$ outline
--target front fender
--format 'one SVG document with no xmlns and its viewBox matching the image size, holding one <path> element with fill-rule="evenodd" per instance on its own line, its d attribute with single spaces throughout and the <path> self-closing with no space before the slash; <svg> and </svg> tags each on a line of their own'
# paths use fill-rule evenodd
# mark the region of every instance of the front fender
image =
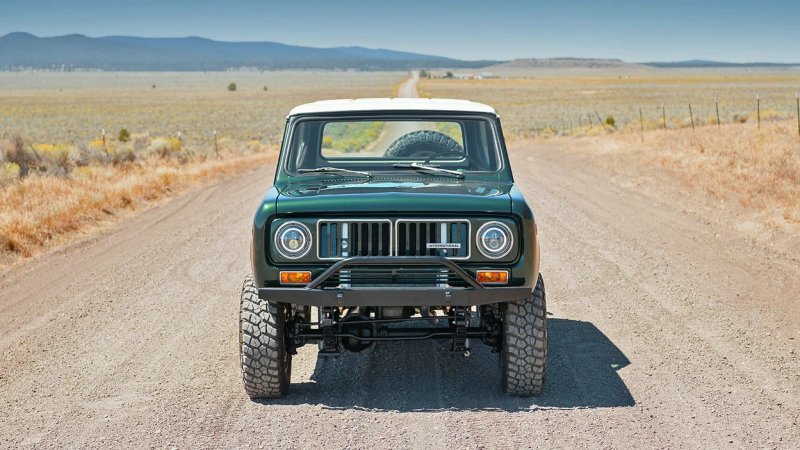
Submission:
<svg viewBox="0 0 800 450">
<path fill-rule="evenodd" d="M 540 248 L 538 236 L 538 231 L 533 212 L 519 187 L 514 185 L 509 192 L 512 213 L 520 219 L 522 228 L 521 232 L 524 243 L 524 249 L 521 249 L 521 259 L 518 263 L 519 269 L 524 275 L 526 281 L 530 283 L 531 287 L 535 285 L 540 269 Z"/>
<path fill-rule="evenodd" d="M 277 200 L 279 193 L 276 187 L 272 186 L 265 195 L 255 215 L 252 230 L 251 249 L 250 249 L 252 273 L 258 287 L 263 287 L 269 276 L 269 269 L 266 264 L 267 258 L 266 231 L 277 212 Z"/>
</svg>

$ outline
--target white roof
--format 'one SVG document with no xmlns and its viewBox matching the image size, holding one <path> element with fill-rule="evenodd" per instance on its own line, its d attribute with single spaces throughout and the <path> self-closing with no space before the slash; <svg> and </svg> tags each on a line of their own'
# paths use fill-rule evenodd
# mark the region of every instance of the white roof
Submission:
<svg viewBox="0 0 800 450">
<path fill-rule="evenodd" d="M 496 114 L 495 110 L 487 105 L 466 100 L 454 99 L 406 98 L 364 98 L 357 99 L 324 100 L 297 106 L 290 111 L 289 115 L 349 112 L 380 111 L 425 111 L 472 112 Z"/>
</svg>

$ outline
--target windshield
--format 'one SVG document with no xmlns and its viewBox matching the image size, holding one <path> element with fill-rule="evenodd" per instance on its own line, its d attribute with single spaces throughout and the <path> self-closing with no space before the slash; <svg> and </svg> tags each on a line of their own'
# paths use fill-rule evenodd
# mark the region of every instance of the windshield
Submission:
<svg viewBox="0 0 800 450">
<path fill-rule="evenodd" d="M 314 172 L 335 175 L 352 175 L 356 171 L 371 173 L 417 171 L 434 176 L 456 171 L 460 174 L 472 172 L 498 172 L 502 165 L 496 144 L 497 140 L 491 121 L 487 118 L 443 119 L 385 119 L 308 119 L 297 122 L 288 148 L 286 168 L 289 173 L 294 174 Z"/>
</svg>

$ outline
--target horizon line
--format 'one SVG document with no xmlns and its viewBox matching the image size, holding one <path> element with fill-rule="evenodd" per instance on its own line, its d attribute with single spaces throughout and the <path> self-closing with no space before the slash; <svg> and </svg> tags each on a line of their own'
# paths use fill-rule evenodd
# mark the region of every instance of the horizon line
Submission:
<svg viewBox="0 0 800 450">
<path fill-rule="evenodd" d="M 610 61 L 618 61 L 630 64 L 649 66 L 661 64 L 681 64 L 694 63 L 710 65 L 730 66 L 800 66 L 800 62 L 754 61 L 735 62 L 731 61 L 701 58 L 697 57 L 677 60 L 630 61 L 614 57 L 591 57 L 569 56 L 543 57 L 516 57 L 512 59 L 463 59 L 433 54 L 424 54 L 413 51 L 379 47 L 370 47 L 356 44 L 332 47 L 321 47 L 270 40 L 243 40 L 239 41 L 223 40 L 196 35 L 170 36 L 152 36 L 130 35 L 125 34 L 94 36 L 79 32 L 55 35 L 39 35 L 25 31 L 13 31 L 3 34 L 0 38 L 16 34 L 28 35 L 38 39 L 44 39 L 77 36 L 93 39 L 113 38 L 118 37 L 145 39 L 199 39 L 214 42 L 233 44 L 266 43 L 314 49 L 336 49 L 359 48 L 368 50 L 387 51 L 420 55 L 469 62 L 476 62 L 489 61 L 503 63 L 516 61 L 533 60 L 549 61 L 554 60 Z"/>
</svg>

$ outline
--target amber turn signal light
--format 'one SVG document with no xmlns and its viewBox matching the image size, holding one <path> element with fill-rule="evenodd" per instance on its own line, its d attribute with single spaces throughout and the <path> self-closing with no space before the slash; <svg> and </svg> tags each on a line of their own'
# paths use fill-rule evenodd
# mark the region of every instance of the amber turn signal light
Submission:
<svg viewBox="0 0 800 450">
<path fill-rule="evenodd" d="M 306 284 L 311 282 L 311 271 L 280 271 L 280 284 Z"/>
<path fill-rule="evenodd" d="M 508 281 L 508 271 L 504 270 L 477 270 L 477 281 L 482 284 L 506 284 Z"/>
</svg>

